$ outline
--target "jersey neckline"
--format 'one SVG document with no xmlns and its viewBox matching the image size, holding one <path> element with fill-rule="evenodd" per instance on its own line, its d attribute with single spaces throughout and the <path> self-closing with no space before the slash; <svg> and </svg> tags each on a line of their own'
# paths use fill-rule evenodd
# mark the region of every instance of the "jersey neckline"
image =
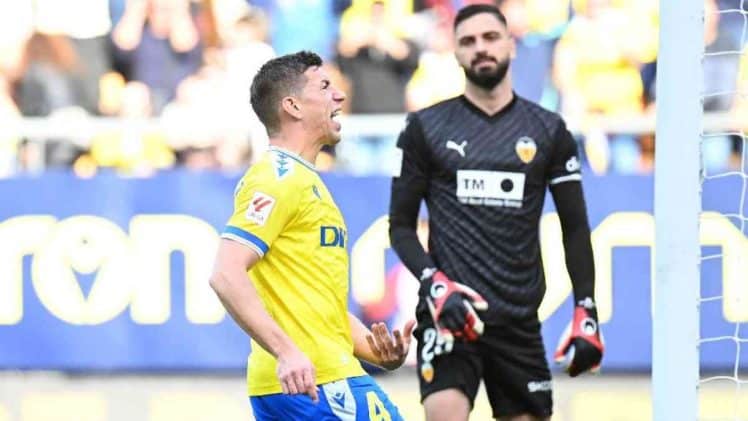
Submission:
<svg viewBox="0 0 748 421">
<path fill-rule="evenodd" d="M 480 117 L 484 119 L 491 120 L 496 120 L 503 116 L 511 110 L 517 102 L 518 98 L 516 92 L 512 91 L 512 98 L 509 103 L 499 110 L 492 114 L 488 114 L 472 102 L 463 94 L 460 97 L 461 100 L 466 107 L 472 112 Z"/>
<path fill-rule="evenodd" d="M 284 149 L 280 147 L 269 145 L 269 150 L 274 152 L 283 154 L 288 156 L 316 173 L 316 167 L 308 161 L 303 158 L 299 155 L 293 152 Z"/>
</svg>

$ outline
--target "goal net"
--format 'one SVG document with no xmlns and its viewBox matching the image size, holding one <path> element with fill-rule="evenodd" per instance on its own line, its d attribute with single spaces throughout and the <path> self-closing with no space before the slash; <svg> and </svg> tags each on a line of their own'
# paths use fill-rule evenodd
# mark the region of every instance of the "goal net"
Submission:
<svg viewBox="0 0 748 421">
<path fill-rule="evenodd" d="M 748 126 L 748 17 L 748 0 L 707 0 L 704 5 L 704 48 L 702 64 L 704 75 L 701 96 L 705 115 L 716 114 L 722 118 L 705 119 L 701 139 L 701 175 L 702 205 L 700 237 L 701 246 L 699 307 L 701 324 L 699 346 L 700 379 L 699 384 L 699 420 L 748 420 L 748 387 L 743 387 L 748 380 L 744 373 L 748 363 L 748 328 L 745 324 L 748 319 L 748 243 L 746 239 L 748 211 L 745 200 L 748 189 L 746 130 Z"/>
<path fill-rule="evenodd" d="M 657 140 L 655 182 L 656 243 L 653 295 L 653 415 L 655 420 L 748 420 L 748 377 L 743 373 L 748 366 L 748 247 L 747 231 L 748 157 L 746 138 L 748 123 L 748 0 L 660 0 L 660 42 L 657 87 Z"/>
</svg>

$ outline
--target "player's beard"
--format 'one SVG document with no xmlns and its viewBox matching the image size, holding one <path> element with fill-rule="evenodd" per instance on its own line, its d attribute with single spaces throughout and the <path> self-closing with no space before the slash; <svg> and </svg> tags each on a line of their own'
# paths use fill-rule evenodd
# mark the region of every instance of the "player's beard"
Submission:
<svg viewBox="0 0 748 421">
<path fill-rule="evenodd" d="M 510 62 L 510 58 L 506 58 L 500 61 L 495 61 L 497 64 L 494 70 L 479 71 L 473 70 L 473 66 L 468 67 L 464 67 L 465 74 L 468 80 L 474 84 L 486 90 L 491 90 L 504 80 L 508 71 Z M 473 62 L 486 57 L 486 56 L 477 58 Z"/>
</svg>

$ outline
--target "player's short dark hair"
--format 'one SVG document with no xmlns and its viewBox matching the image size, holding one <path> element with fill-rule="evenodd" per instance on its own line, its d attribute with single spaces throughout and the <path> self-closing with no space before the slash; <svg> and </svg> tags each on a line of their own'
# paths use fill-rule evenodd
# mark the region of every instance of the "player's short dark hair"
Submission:
<svg viewBox="0 0 748 421">
<path fill-rule="evenodd" d="M 302 88 L 306 82 L 305 72 L 311 67 L 322 65 L 322 59 L 315 53 L 308 51 L 300 51 L 293 54 L 284 55 L 270 60 L 263 65 L 255 76 L 250 89 L 250 99 L 252 107 L 259 119 L 263 123 L 270 134 L 275 133 L 280 129 L 280 119 L 279 112 L 280 102 L 283 97 L 296 93 Z"/>
<path fill-rule="evenodd" d="M 453 29 L 456 29 L 461 22 L 475 15 L 483 13 L 488 13 L 494 15 L 506 28 L 507 22 L 506 18 L 496 5 L 488 4 L 471 4 L 460 9 L 455 17 L 454 22 Z"/>
</svg>

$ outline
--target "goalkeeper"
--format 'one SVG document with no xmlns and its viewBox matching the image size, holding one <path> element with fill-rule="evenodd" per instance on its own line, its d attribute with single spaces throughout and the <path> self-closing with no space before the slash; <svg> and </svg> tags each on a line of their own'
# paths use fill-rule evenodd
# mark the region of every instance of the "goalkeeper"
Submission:
<svg viewBox="0 0 748 421">
<path fill-rule="evenodd" d="M 568 362 L 567 371 L 572 377 L 597 367 L 604 353 L 598 330 L 594 293 L 594 264 L 576 144 L 560 116 L 514 94 L 509 65 L 515 54 L 515 44 L 508 31 L 506 19 L 496 7 L 480 3 L 460 9 L 454 21 L 456 56 L 466 75 L 465 94 L 411 114 L 397 142 L 403 156 L 400 171 L 391 184 L 390 235 L 393 248 L 410 271 L 420 280 L 416 335 L 421 396 L 428 421 L 466 421 L 482 378 L 495 418 L 502 420 L 548 420 L 552 413 L 552 386 L 537 311 L 546 289 L 540 253 L 538 227 L 546 191 L 549 187 L 561 221 L 566 261 L 573 285 L 575 307 L 568 336 L 563 338 L 555 357 Z M 416 223 L 422 199 L 428 208 L 430 235 L 427 254 L 416 237 Z"/>
</svg>

